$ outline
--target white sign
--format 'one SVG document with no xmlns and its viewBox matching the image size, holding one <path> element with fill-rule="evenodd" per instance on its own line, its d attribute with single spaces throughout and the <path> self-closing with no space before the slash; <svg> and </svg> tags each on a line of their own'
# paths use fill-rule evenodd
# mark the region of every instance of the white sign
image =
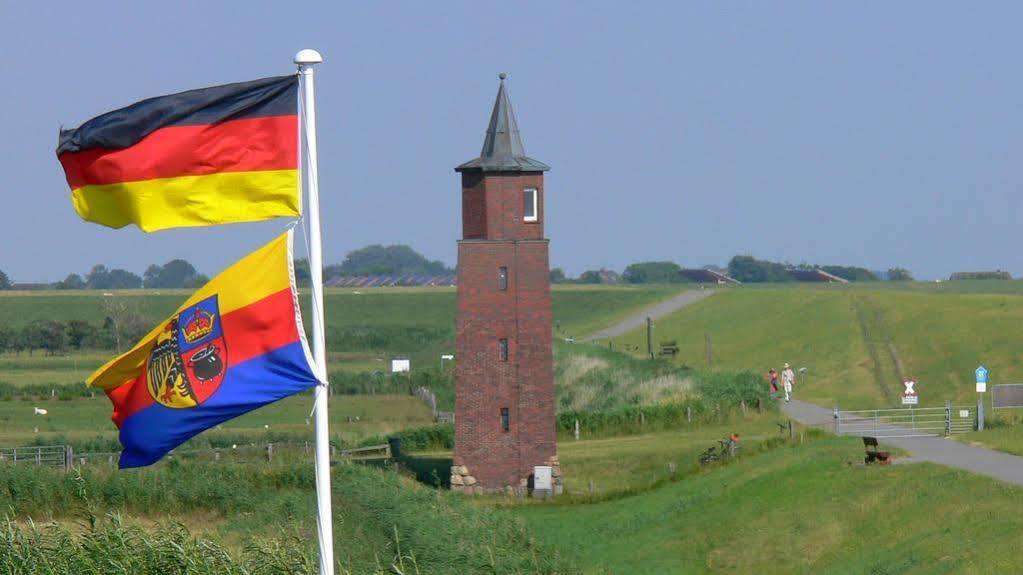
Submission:
<svg viewBox="0 0 1023 575">
<path fill-rule="evenodd" d="M 960 410 L 959 413 L 960 418 L 969 418 L 970 415 L 969 410 Z"/>
<path fill-rule="evenodd" d="M 986 391 L 987 383 L 978 381 L 976 384 L 976 392 L 979 393 L 985 393 Z"/>
<path fill-rule="evenodd" d="M 392 365 L 391 367 L 392 373 L 410 372 L 410 359 L 392 359 Z"/>
<path fill-rule="evenodd" d="M 915 389 L 916 382 L 912 380 L 907 380 L 903 382 L 905 388 L 902 397 L 902 405 L 916 405 L 919 403 L 919 399 Z"/>
<path fill-rule="evenodd" d="M 976 393 L 985 393 L 986 389 L 989 371 L 983 366 L 979 366 L 975 371 L 976 379 Z"/>
<path fill-rule="evenodd" d="M 441 359 L 444 360 L 452 360 L 454 359 L 454 355 L 450 354 L 443 354 L 445 355 L 441 355 Z"/>
<path fill-rule="evenodd" d="M 549 491 L 552 490 L 552 466 L 534 466 L 534 490 L 545 490 Z"/>
</svg>

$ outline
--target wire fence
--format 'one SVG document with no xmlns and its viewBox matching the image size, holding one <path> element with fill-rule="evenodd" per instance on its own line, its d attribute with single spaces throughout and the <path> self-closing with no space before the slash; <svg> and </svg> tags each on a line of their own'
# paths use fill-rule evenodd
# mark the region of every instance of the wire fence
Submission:
<svg viewBox="0 0 1023 575">
<path fill-rule="evenodd" d="M 264 460 L 269 464 L 280 458 L 291 462 L 313 457 L 314 445 L 310 442 L 296 443 L 276 443 L 233 445 L 229 448 L 213 448 L 174 450 L 167 454 L 166 459 L 184 459 L 220 462 Z M 88 466 L 103 465 L 114 467 L 119 464 L 120 452 L 89 452 L 75 453 L 71 446 L 63 445 L 47 446 L 0 447 L 0 465 L 34 465 L 65 469 L 77 466 Z M 331 444 L 330 451 L 331 458 L 342 460 L 387 459 L 392 457 L 392 447 L 389 443 L 362 447 L 341 449 Z"/>
<path fill-rule="evenodd" d="M 970 432 L 976 429 L 978 417 L 977 406 L 954 406 L 948 405 L 944 407 L 922 408 L 905 408 L 843 411 L 836 408 L 835 413 L 834 429 L 836 433 L 864 436 L 881 437 L 912 437 L 939 436 Z"/>
</svg>

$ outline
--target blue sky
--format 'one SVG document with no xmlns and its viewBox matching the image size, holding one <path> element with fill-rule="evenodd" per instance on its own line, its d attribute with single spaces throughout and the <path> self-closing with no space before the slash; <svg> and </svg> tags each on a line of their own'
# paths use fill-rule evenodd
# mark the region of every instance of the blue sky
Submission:
<svg viewBox="0 0 1023 575">
<path fill-rule="evenodd" d="M 275 235 L 282 221 L 146 234 L 133 229 L 111 230 L 78 220 L 54 153 L 58 129 L 145 97 L 213 84 L 290 73 L 293 53 L 306 46 L 321 50 L 327 61 L 318 70 L 321 170 L 326 262 L 340 261 L 349 250 L 371 243 L 409 243 L 426 255 L 453 264 L 460 230 L 460 186 L 452 167 L 478 154 L 501 70 L 505 72 L 528 154 L 553 166 L 547 177 L 547 226 L 553 263 L 573 275 L 600 265 L 620 270 L 631 261 L 668 258 L 684 265 L 721 264 L 738 252 L 783 261 L 909 267 L 921 278 L 934 278 L 961 269 L 1005 269 L 1022 276 L 1023 76 L 1019 72 L 1023 4 L 930 2 L 871 3 L 479 2 L 302 3 L 309 11 L 295 14 L 296 3 L 225 2 L 125 3 L 0 3 L 0 99 L 5 137 L 0 139 L 0 182 L 5 216 L 0 231 L 0 267 L 17 281 L 53 281 L 100 263 L 141 273 L 148 264 L 184 256 L 210 275 Z"/>
</svg>

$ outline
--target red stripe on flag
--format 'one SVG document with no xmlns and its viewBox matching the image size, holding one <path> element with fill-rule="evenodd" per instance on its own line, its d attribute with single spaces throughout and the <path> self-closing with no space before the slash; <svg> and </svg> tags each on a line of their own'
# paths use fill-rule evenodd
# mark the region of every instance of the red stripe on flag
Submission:
<svg viewBox="0 0 1023 575">
<path fill-rule="evenodd" d="M 291 289 L 287 288 L 242 308 L 226 314 L 221 318 L 227 355 L 227 368 L 244 362 L 299 340 L 294 302 Z M 106 392 L 114 407 L 112 418 L 118 429 L 126 418 L 152 405 L 154 401 L 147 388 L 146 370 L 144 367 L 138 378 Z"/>
<path fill-rule="evenodd" d="M 297 134 L 297 115 L 232 120 L 213 125 L 173 126 L 156 130 L 131 147 L 119 150 L 89 149 L 78 152 L 60 154 L 59 159 L 65 171 L 69 185 L 74 190 L 86 185 L 101 185 L 185 176 L 207 175 L 215 173 L 298 169 Z"/>
</svg>

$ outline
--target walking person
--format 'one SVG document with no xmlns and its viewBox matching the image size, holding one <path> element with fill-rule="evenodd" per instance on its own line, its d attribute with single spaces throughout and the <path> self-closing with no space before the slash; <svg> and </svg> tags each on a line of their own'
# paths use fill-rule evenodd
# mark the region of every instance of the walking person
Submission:
<svg viewBox="0 0 1023 575">
<path fill-rule="evenodd" d="M 784 368 L 781 374 L 781 378 L 784 390 L 785 402 L 790 402 L 793 384 L 794 383 L 795 375 L 789 364 L 785 362 Z"/>
<path fill-rule="evenodd" d="M 777 371 L 772 367 L 767 373 L 765 377 L 769 380 L 770 385 L 771 389 L 771 396 L 772 400 L 777 400 L 779 391 L 778 382 L 778 375 Z"/>
</svg>

